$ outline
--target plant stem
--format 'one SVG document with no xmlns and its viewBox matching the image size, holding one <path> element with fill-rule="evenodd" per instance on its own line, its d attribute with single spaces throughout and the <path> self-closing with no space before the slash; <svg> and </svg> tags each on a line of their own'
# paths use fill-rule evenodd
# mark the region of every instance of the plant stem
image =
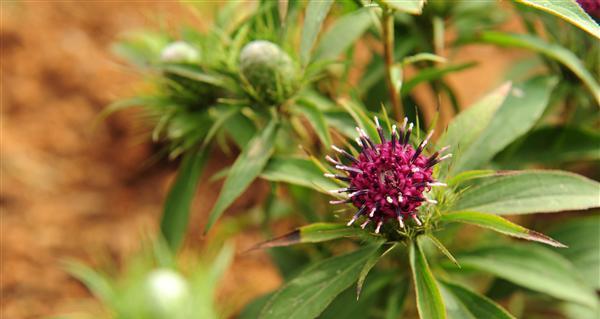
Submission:
<svg viewBox="0 0 600 319">
<path fill-rule="evenodd" d="M 386 68 L 386 81 L 388 88 L 393 109 L 394 116 L 397 121 L 399 121 L 403 118 L 404 114 L 400 96 L 398 90 L 396 90 L 392 81 L 392 70 L 394 63 L 394 24 L 393 11 L 390 9 L 384 9 L 382 16 L 382 29 L 384 49 L 384 57 Z"/>
</svg>

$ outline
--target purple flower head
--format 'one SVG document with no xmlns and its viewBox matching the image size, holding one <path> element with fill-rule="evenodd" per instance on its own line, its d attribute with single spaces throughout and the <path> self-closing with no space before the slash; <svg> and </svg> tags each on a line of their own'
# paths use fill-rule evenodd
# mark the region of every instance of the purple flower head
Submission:
<svg viewBox="0 0 600 319">
<path fill-rule="evenodd" d="M 600 0 L 576 0 L 586 13 L 587 13 L 591 16 L 596 18 L 600 18 Z"/>
<path fill-rule="evenodd" d="M 376 144 L 363 130 L 357 127 L 359 135 L 356 141 L 360 148 L 360 153 L 356 158 L 345 150 L 332 146 L 344 161 L 327 156 L 326 158 L 341 174 L 326 174 L 326 176 L 348 182 L 347 187 L 330 192 L 348 195 L 345 199 L 329 202 L 333 204 L 351 203 L 359 210 L 348 223 L 349 227 L 362 216 L 366 217 L 360 227 L 364 228 L 372 221 L 376 226 L 375 232 L 379 234 L 382 224 L 391 219 L 397 220 L 400 227 L 404 229 L 404 220 L 409 218 L 419 225 L 422 225 L 416 214 L 416 210 L 425 202 L 435 204 L 435 201 L 426 197 L 425 193 L 435 186 L 445 186 L 445 184 L 435 181 L 432 175 L 434 165 L 447 158 L 451 157 L 451 154 L 439 156 L 447 147 L 429 156 L 424 155 L 423 152 L 433 133 L 432 130 L 427 136 L 416 148 L 408 143 L 413 129 L 412 122 L 407 126 L 408 119 L 406 117 L 402 126 L 398 131 L 393 125 L 390 139 L 386 139 L 377 118 L 375 117 L 380 143 Z"/>
</svg>

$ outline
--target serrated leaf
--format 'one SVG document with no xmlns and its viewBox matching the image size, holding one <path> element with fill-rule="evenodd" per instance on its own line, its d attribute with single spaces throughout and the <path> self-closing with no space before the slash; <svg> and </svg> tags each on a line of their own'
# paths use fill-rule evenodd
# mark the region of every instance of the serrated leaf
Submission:
<svg viewBox="0 0 600 319">
<path fill-rule="evenodd" d="M 464 150 L 455 161 L 453 171 L 457 172 L 480 167 L 488 162 L 499 152 L 519 137 L 523 135 L 532 128 L 542 115 L 548 104 L 553 89 L 557 82 L 555 78 L 541 77 L 537 77 L 526 82 L 522 85 L 516 85 L 512 88 L 511 92 L 495 114 L 489 124 L 483 131 L 470 148 Z"/>
<path fill-rule="evenodd" d="M 504 46 L 522 48 L 538 52 L 551 58 L 561 63 L 572 71 L 587 87 L 598 103 L 600 104 L 600 86 L 596 81 L 594 77 L 586 68 L 579 58 L 571 51 L 557 44 L 550 44 L 539 38 L 532 35 L 503 33 L 494 31 L 487 31 L 482 33 L 480 39 L 485 42 Z"/>
<path fill-rule="evenodd" d="M 179 247 L 185 235 L 188 226 L 190 207 L 196 191 L 202 171 L 208 156 L 208 148 L 202 148 L 198 150 L 191 151 L 185 154 L 182 161 L 176 178 L 166 198 L 160 223 L 160 230 L 166 242 L 172 251 L 176 251 Z"/>
<path fill-rule="evenodd" d="M 462 211 L 444 214 L 442 215 L 440 220 L 446 222 L 456 222 L 465 223 L 493 230 L 503 234 L 528 240 L 540 242 L 551 246 L 565 248 L 565 245 L 543 234 L 533 231 L 511 222 L 499 216 L 487 213 Z"/>
<path fill-rule="evenodd" d="M 317 317 L 333 300 L 339 294 L 353 283 L 356 279 L 364 263 L 383 243 L 382 241 L 344 255 L 332 257 L 319 262 L 315 263 L 285 285 L 273 296 L 262 310 L 259 319 L 277 319 L 281 318 L 294 319 L 311 319 Z"/>
<path fill-rule="evenodd" d="M 509 246 L 498 246 L 481 248 L 469 253 L 459 254 L 458 259 L 463 267 L 477 269 L 491 274 L 532 290 L 541 292 L 562 300 L 567 300 L 594 307 L 596 303 L 595 293 L 584 284 L 578 276 L 578 272 L 569 261 L 560 255 L 545 247 L 530 245 L 517 245 L 513 243 Z"/>
<path fill-rule="evenodd" d="M 313 61 L 321 61 L 334 59 L 344 52 L 368 29 L 372 22 L 371 8 L 365 7 L 343 16 L 336 20 L 328 30 L 323 35 L 315 51 Z"/>
<path fill-rule="evenodd" d="M 252 249 L 260 249 L 285 246 L 288 246 L 301 243 L 317 243 L 341 238 L 356 237 L 366 239 L 376 239 L 377 237 L 372 236 L 367 232 L 359 228 L 346 226 L 345 224 L 327 223 L 315 223 L 298 228 L 294 231 L 259 244 L 253 247 Z"/>
<path fill-rule="evenodd" d="M 273 157 L 269 162 L 261 174 L 261 178 L 275 182 L 282 182 L 311 188 L 320 192 L 327 194 L 329 190 L 340 188 L 340 186 L 332 180 L 323 176 L 323 171 L 316 165 L 312 161 L 304 159 L 292 157 Z"/>
<path fill-rule="evenodd" d="M 304 115 L 315 131 L 323 144 L 326 148 L 330 148 L 332 143 L 331 136 L 328 129 L 327 123 L 323 114 L 321 110 L 314 105 L 309 103 L 304 103 L 296 105 L 296 107 L 298 112 Z"/>
<path fill-rule="evenodd" d="M 418 15 L 422 13 L 423 7 L 425 3 L 425 0 L 378 0 L 383 4 L 395 10 L 412 14 Z"/>
<path fill-rule="evenodd" d="M 440 281 L 448 312 L 448 317 L 452 319 L 460 319 L 471 318 L 476 319 L 480 318 L 493 319 L 515 319 L 515 317 L 513 316 L 500 306 L 490 299 L 483 295 L 481 295 L 457 284 L 442 280 Z M 449 305 L 455 306 L 452 309 Z"/>
<path fill-rule="evenodd" d="M 278 124 L 273 119 L 263 131 L 249 142 L 233 164 L 225 181 L 220 194 L 210 214 L 205 230 L 206 233 L 221 215 L 246 189 L 251 183 L 262 171 L 271 156 L 276 135 Z"/>
<path fill-rule="evenodd" d="M 303 65 L 306 65 L 310 59 L 311 52 L 312 48 L 324 21 L 330 9 L 333 2 L 332 0 L 310 0 L 307 6 L 306 11 L 304 25 L 302 31 L 300 50 L 300 58 Z"/>
<path fill-rule="evenodd" d="M 556 212 L 570 210 L 581 210 L 600 206 L 600 184 L 594 181 L 579 175 L 567 172 L 547 170 L 528 170 L 523 171 L 508 172 L 501 175 L 481 178 L 481 183 L 464 191 L 451 209 L 453 211 L 472 211 L 503 215 Z"/>
<path fill-rule="evenodd" d="M 577 269 L 586 280 L 586 283 L 595 289 L 600 290 L 600 255 L 600 240 L 596 240 L 600 229 L 600 215 L 583 218 L 579 218 L 561 223 L 548 233 L 553 237 L 569 246 L 569 249 L 559 250 L 558 252 L 573 263 Z"/>
<path fill-rule="evenodd" d="M 421 319 L 442 319 L 446 318 L 446 313 L 444 303 L 437 282 L 430 269 L 427 261 L 418 241 L 417 239 L 410 244 L 409 253 L 409 258 L 413 276 L 413 280 L 415 288 L 418 313 Z"/>
<path fill-rule="evenodd" d="M 596 22 L 584 11 L 576 1 L 572 0 L 562 0 L 558 1 L 544 0 L 516 0 L 519 2 L 547 12 L 563 19 L 584 30 L 595 37 L 600 39 L 600 28 Z"/>
</svg>

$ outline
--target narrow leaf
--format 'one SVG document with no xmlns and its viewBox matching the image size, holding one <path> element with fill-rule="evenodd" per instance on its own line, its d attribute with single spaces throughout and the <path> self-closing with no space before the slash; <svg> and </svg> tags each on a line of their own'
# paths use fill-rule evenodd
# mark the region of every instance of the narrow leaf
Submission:
<svg viewBox="0 0 600 319">
<path fill-rule="evenodd" d="M 560 171 L 530 170 L 526 171 L 517 171 L 498 176 L 482 178 L 479 185 L 466 190 L 456 202 L 452 211 L 472 211 L 504 215 L 553 212 L 569 210 L 581 210 L 600 206 L 600 184 L 594 181 L 579 175 Z"/>
<path fill-rule="evenodd" d="M 428 61 L 440 63 L 444 63 L 447 61 L 444 57 L 431 53 L 420 53 L 407 57 L 402 60 L 402 64 L 405 65 L 412 64 L 418 62 L 424 61 Z"/>
<path fill-rule="evenodd" d="M 477 226 L 486 228 L 511 236 L 528 240 L 540 242 L 551 246 L 565 248 L 565 245 L 543 234 L 533 231 L 511 222 L 499 216 L 487 213 L 471 212 L 462 211 L 464 212 L 458 212 L 443 214 L 441 217 L 441 221 L 448 222 L 458 222 L 470 224 Z"/>
<path fill-rule="evenodd" d="M 468 170 L 470 171 L 465 171 L 458 174 L 450 178 L 446 181 L 449 186 L 457 186 L 467 181 L 478 178 L 491 176 L 497 174 L 497 172 L 493 170 Z"/>
<path fill-rule="evenodd" d="M 441 282 L 447 305 L 449 297 L 450 297 L 463 308 L 462 311 L 468 311 L 470 319 L 471 318 L 502 319 L 512 319 L 516 318 L 513 316 L 500 306 L 490 299 L 486 297 L 457 284 L 446 281 L 440 281 Z M 448 309 L 449 317 L 453 319 L 463 319 L 465 315 L 459 316 L 451 316 L 455 312 Z"/>
<path fill-rule="evenodd" d="M 419 315 L 421 319 L 441 319 L 446 318 L 445 306 L 437 283 L 430 269 L 425 256 L 418 241 L 411 242 L 409 253 L 410 264 L 412 271 L 416 294 L 417 307 Z"/>
<path fill-rule="evenodd" d="M 412 14 L 418 15 L 422 13 L 423 7 L 425 3 L 425 0 L 380 0 L 380 2 L 389 7 L 395 10 Z"/>
<path fill-rule="evenodd" d="M 430 240 L 438 249 L 443 254 L 451 261 L 460 268 L 460 265 L 453 255 L 450 252 L 436 237 L 430 234 L 429 234 L 425 236 L 427 237 L 426 238 Z"/>
<path fill-rule="evenodd" d="M 265 242 L 258 244 L 251 249 L 260 249 L 285 246 L 288 246 L 301 243 L 314 243 L 328 241 L 341 238 L 352 237 L 359 237 L 365 239 L 370 237 L 374 239 L 375 237 L 370 236 L 368 232 L 356 227 L 349 227 L 344 224 L 326 223 L 316 223 L 301 227 L 292 232 L 286 234 Z"/>
<path fill-rule="evenodd" d="M 514 243 L 509 246 L 498 246 L 482 248 L 472 252 L 459 255 L 458 259 L 463 267 L 481 270 L 535 291 L 539 291 L 559 299 L 571 301 L 594 307 L 596 303 L 595 292 L 586 286 L 578 275 L 578 272 L 568 260 L 545 247 L 530 245 L 515 245 Z"/>
<path fill-rule="evenodd" d="M 339 294 L 352 284 L 356 279 L 363 265 L 370 256 L 380 247 L 383 242 L 378 243 L 367 246 L 348 254 L 332 257 L 316 263 L 286 284 L 272 297 L 263 309 L 260 316 L 261 319 L 277 319 L 281 318 L 294 319 L 308 319 L 317 317 L 333 300 Z"/>
<path fill-rule="evenodd" d="M 305 66 L 310 59 L 310 55 L 312 48 L 324 21 L 330 9 L 333 2 L 332 0 L 310 0 L 306 9 L 304 25 L 302 31 L 300 50 L 300 59 Z"/>
<path fill-rule="evenodd" d="M 372 8 L 365 7 L 343 16 L 335 21 L 332 25 L 323 35 L 315 51 L 314 57 L 313 61 L 320 61 L 334 59 L 347 50 L 366 31 L 372 23 L 372 18 L 371 14 Z"/>
<path fill-rule="evenodd" d="M 327 123 L 323 114 L 321 110 L 316 107 L 315 105 L 307 103 L 304 103 L 296 105 L 297 111 L 303 114 L 307 119 L 317 134 L 319 138 L 323 144 L 326 148 L 330 148 L 332 143 L 331 136 L 328 129 Z"/>
<path fill-rule="evenodd" d="M 451 65 L 443 67 L 436 67 L 428 68 L 420 70 L 418 74 L 407 80 L 405 82 L 401 90 L 401 95 L 406 96 L 410 94 L 414 87 L 422 83 L 431 81 L 442 78 L 445 75 L 451 73 L 460 71 L 471 67 L 475 65 L 475 63 L 462 63 L 464 64 Z"/>
<path fill-rule="evenodd" d="M 557 82 L 555 78 L 542 77 L 538 77 L 528 81 L 522 85 L 515 85 L 506 99 L 487 126 L 471 147 L 461 153 L 455 162 L 453 170 L 457 172 L 482 166 L 489 161 L 499 152 L 516 139 L 530 130 L 539 119 L 547 106 L 554 87 Z"/>
<path fill-rule="evenodd" d="M 273 119 L 259 135 L 252 139 L 233 164 L 219 196 L 209 216 L 208 222 L 205 228 L 206 233 L 221 215 L 228 206 L 232 204 L 235 199 L 242 194 L 251 183 L 262 171 L 271 155 L 277 130 L 277 124 Z"/>
<path fill-rule="evenodd" d="M 330 179 L 323 176 L 323 171 L 316 165 L 312 161 L 304 159 L 292 157 L 273 157 L 268 163 L 261 175 L 261 178 L 275 182 L 282 182 L 311 188 L 320 192 L 327 194 L 329 194 L 329 190 L 340 188 L 340 185 L 339 185 Z"/>
<path fill-rule="evenodd" d="M 381 246 L 378 251 L 369 258 L 365 263 L 362 269 L 361 269 L 357 283 L 356 292 L 356 300 L 359 300 L 364 283 L 365 279 L 372 268 L 376 265 L 378 261 L 395 248 L 399 244 L 396 243 L 389 246 L 390 247 Z"/>
<path fill-rule="evenodd" d="M 600 28 L 596 22 L 582 9 L 576 1 L 572 0 L 562 0 L 558 1 L 544 0 L 516 0 L 522 3 L 547 12 L 563 19 L 584 30 L 595 37 L 600 39 Z"/>
<path fill-rule="evenodd" d="M 513 34 L 491 31 L 483 32 L 480 39 L 485 42 L 504 46 L 522 48 L 535 51 L 551 58 L 561 63 L 572 71 L 576 75 L 578 76 L 599 104 L 600 102 L 600 86 L 581 61 L 574 53 L 567 49 L 556 44 L 550 44 L 539 38 L 531 35 L 521 34 Z"/>
<path fill-rule="evenodd" d="M 65 268 L 67 272 L 85 285 L 94 295 L 105 303 L 109 304 L 115 301 L 116 294 L 109 280 L 105 276 L 83 264 L 78 262 L 70 261 L 65 264 Z"/>
<path fill-rule="evenodd" d="M 352 101 L 343 99 L 339 101 L 339 102 L 342 107 L 348 112 L 359 126 L 366 131 L 366 132 L 370 137 L 375 138 L 378 134 L 375 125 L 365 111 L 364 107 Z"/>
<path fill-rule="evenodd" d="M 176 251 L 179 247 L 183 239 L 187 229 L 189 217 L 190 207 L 196 191 L 202 171 L 207 159 L 208 153 L 208 148 L 201 148 L 201 149 L 186 153 L 181 163 L 180 168 L 174 183 L 171 187 L 164 204 L 163 213 L 160 224 L 160 230 L 165 240 L 172 251 Z"/>
</svg>

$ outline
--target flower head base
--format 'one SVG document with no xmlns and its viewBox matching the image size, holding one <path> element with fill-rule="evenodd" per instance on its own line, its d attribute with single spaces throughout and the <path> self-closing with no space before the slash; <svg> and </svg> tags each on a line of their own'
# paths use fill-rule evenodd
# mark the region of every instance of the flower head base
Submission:
<svg viewBox="0 0 600 319">
<path fill-rule="evenodd" d="M 433 131 L 415 148 L 408 143 L 414 126 L 405 118 L 402 127 L 398 130 L 393 125 L 390 139 L 386 139 L 377 118 L 375 118 L 380 143 L 376 144 L 362 129 L 358 128 L 359 137 L 355 140 L 361 149 L 359 156 L 355 157 L 346 151 L 335 146 L 333 148 L 348 164 L 344 164 L 341 160 L 327 156 L 326 158 L 342 174 L 326 174 L 326 176 L 348 182 L 348 186 L 331 192 L 341 194 L 346 193 L 348 198 L 329 202 L 333 204 L 352 203 L 358 210 L 352 219 L 348 222 L 349 227 L 362 216 L 367 217 L 360 227 L 365 228 L 371 221 L 376 225 L 375 232 L 379 233 L 383 223 L 391 219 L 396 220 L 401 228 L 405 227 L 404 221 L 410 217 L 417 225 L 422 225 L 416 214 L 416 210 L 425 202 L 435 204 L 434 200 L 429 199 L 423 194 L 435 186 L 445 186 L 445 184 L 435 181 L 432 176 L 433 166 L 445 159 L 451 157 L 451 154 L 439 156 L 447 147 L 426 157 L 423 152 L 432 135 Z"/>
</svg>

